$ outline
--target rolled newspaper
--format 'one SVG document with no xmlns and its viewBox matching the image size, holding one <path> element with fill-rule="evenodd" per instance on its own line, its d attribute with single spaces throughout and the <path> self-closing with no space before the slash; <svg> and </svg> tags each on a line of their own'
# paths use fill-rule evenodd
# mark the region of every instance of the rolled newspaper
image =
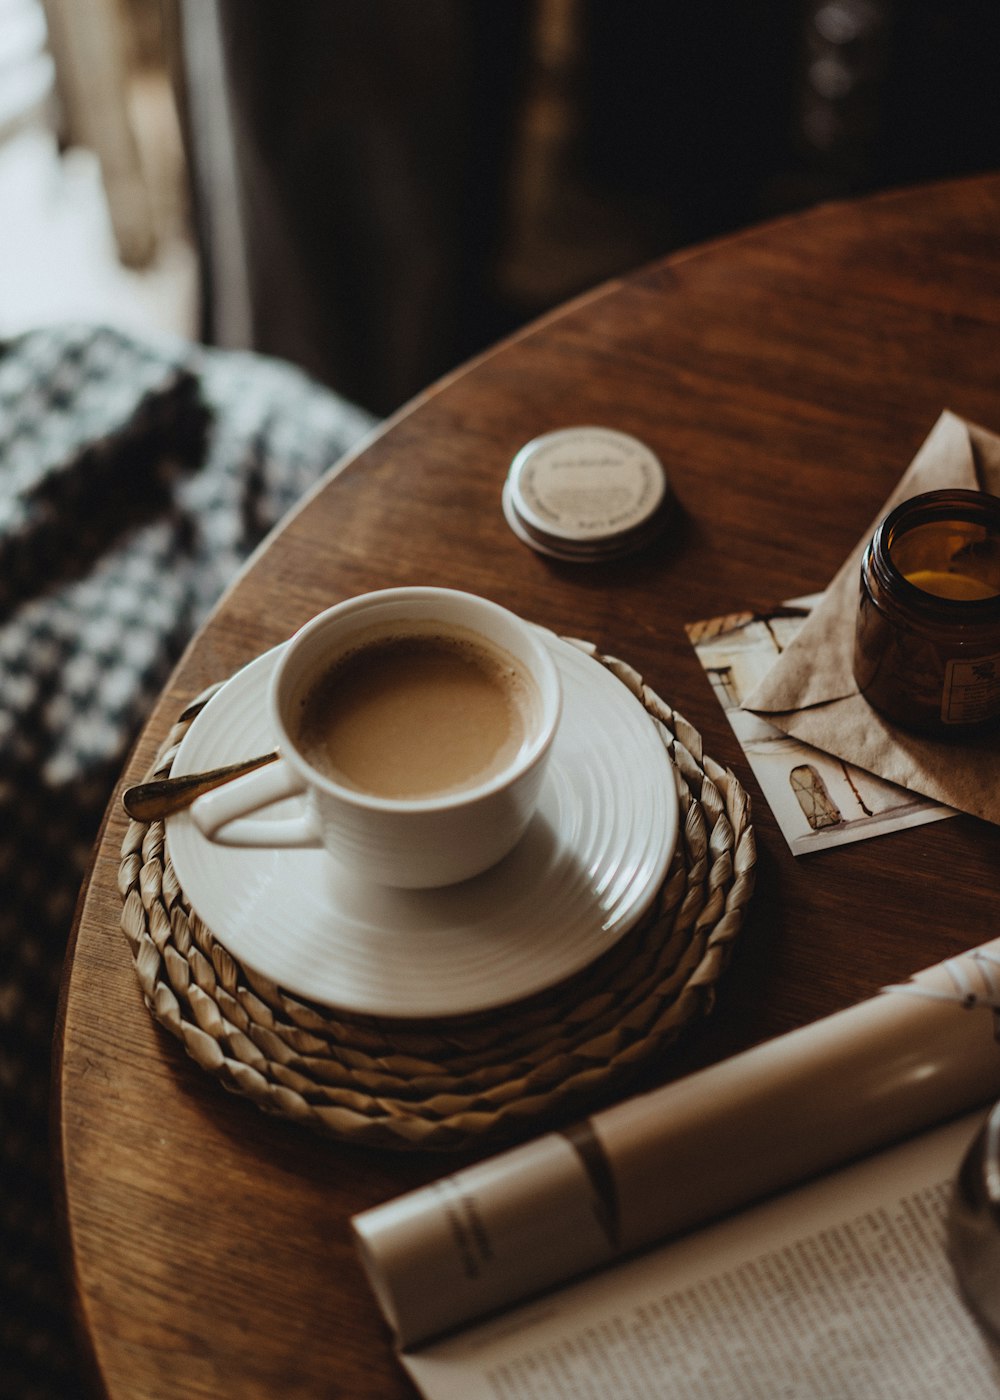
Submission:
<svg viewBox="0 0 1000 1400">
<path fill-rule="evenodd" d="M 911 981 L 670 1084 L 605 1109 L 570 1129 L 542 1136 L 354 1217 L 351 1224 L 370 1283 L 401 1347 L 411 1346 L 666 1238 L 1000 1096 L 1000 1054 L 993 1017 L 1000 1004 L 1000 939 L 919 973 Z"/>
</svg>

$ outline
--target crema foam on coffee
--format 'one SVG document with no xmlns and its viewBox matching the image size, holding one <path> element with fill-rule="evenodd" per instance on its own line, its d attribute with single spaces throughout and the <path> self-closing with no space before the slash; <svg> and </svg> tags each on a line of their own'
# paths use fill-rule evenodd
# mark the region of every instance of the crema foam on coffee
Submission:
<svg viewBox="0 0 1000 1400">
<path fill-rule="evenodd" d="M 416 799 L 463 791 L 481 784 L 508 767 L 530 736 L 531 718 L 539 702 L 533 681 L 504 653 L 473 636 L 444 632 L 378 636 L 346 653 L 312 684 L 304 697 L 299 728 L 300 748 L 315 769 L 341 784 L 372 795 L 393 799 Z"/>
</svg>

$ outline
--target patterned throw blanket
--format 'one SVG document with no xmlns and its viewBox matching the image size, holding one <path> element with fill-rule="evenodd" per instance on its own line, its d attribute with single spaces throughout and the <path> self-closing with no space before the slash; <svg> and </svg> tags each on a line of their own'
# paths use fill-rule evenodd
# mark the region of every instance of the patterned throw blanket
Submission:
<svg viewBox="0 0 1000 1400">
<path fill-rule="evenodd" d="M 0 344 L 0 1400 L 66 1400 L 81 1393 L 49 1198 L 48 1118 L 50 1046 L 62 957 L 82 874 L 106 803 L 135 733 L 189 637 L 248 553 L 313 482 L 373 425 L 369 417 L 284 364 L 249 354 L 209 351 L 180 342 L 142 343 L 111 329 L 68 327 L 34 332 Z"/>
</svg>

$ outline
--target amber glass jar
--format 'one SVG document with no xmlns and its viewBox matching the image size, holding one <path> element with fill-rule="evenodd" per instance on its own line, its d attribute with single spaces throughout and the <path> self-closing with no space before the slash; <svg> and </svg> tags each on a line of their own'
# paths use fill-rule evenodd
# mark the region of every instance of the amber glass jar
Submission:
<svg viewBox="0 0 1000 1400">
<path fill-rule="evenodd" d="M 863 556 L 854 661 L 855 680 L 868 702 L 893 723 L 923 734 L 963 736 L 989 728 L 1000 720 L 1000 498 L 976 491 L 955 489 L 934 491 L 909 499 L 890 512 L 877 528 Z"/>
</svg>

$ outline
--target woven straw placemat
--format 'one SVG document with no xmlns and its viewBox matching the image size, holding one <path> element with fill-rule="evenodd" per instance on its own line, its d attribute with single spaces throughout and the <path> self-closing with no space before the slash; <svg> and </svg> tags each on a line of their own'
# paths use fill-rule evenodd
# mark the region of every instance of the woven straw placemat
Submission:
<svg viewBox="0 0 1000 1400">
<path fill-rule="evenodd" d="M 587 1111 L 588 1101 L 624 1084 L 637 1067 L 668 1047 L 689 1023 L 712 1010 L 716 982 L 728 963 L 753 888 L 756 854 L 748 797 L 735 777 L 704 754 L 700 734 L 655 694 L 631 667 L 583 642 L 573 641 L 626 685 L 647 710 L 673 761 L 680 806 L 680 836 L 668 873 L 648 916 L 595 963 L 557 987 L 493 1012 L 441 1020 L 406 1021 L 348 1014 L 305 1002 L 235 961 L 193 910 L 180 887 L 165 848 L 164 822 L 131 822 L 123 844 L 119 880 L 123 903 L 122 922 L 146 1005 L 154 1017 L 183 1043 L 192 1058 L 226 1087 L 268 1110 L 353 1142 L 398 1149 L 452 1150 L 524 1133 L 541 1120 Z M 199 705 L 191 705 L 174 727 L 147 776 L 165 776 Z"/>
</svg>

